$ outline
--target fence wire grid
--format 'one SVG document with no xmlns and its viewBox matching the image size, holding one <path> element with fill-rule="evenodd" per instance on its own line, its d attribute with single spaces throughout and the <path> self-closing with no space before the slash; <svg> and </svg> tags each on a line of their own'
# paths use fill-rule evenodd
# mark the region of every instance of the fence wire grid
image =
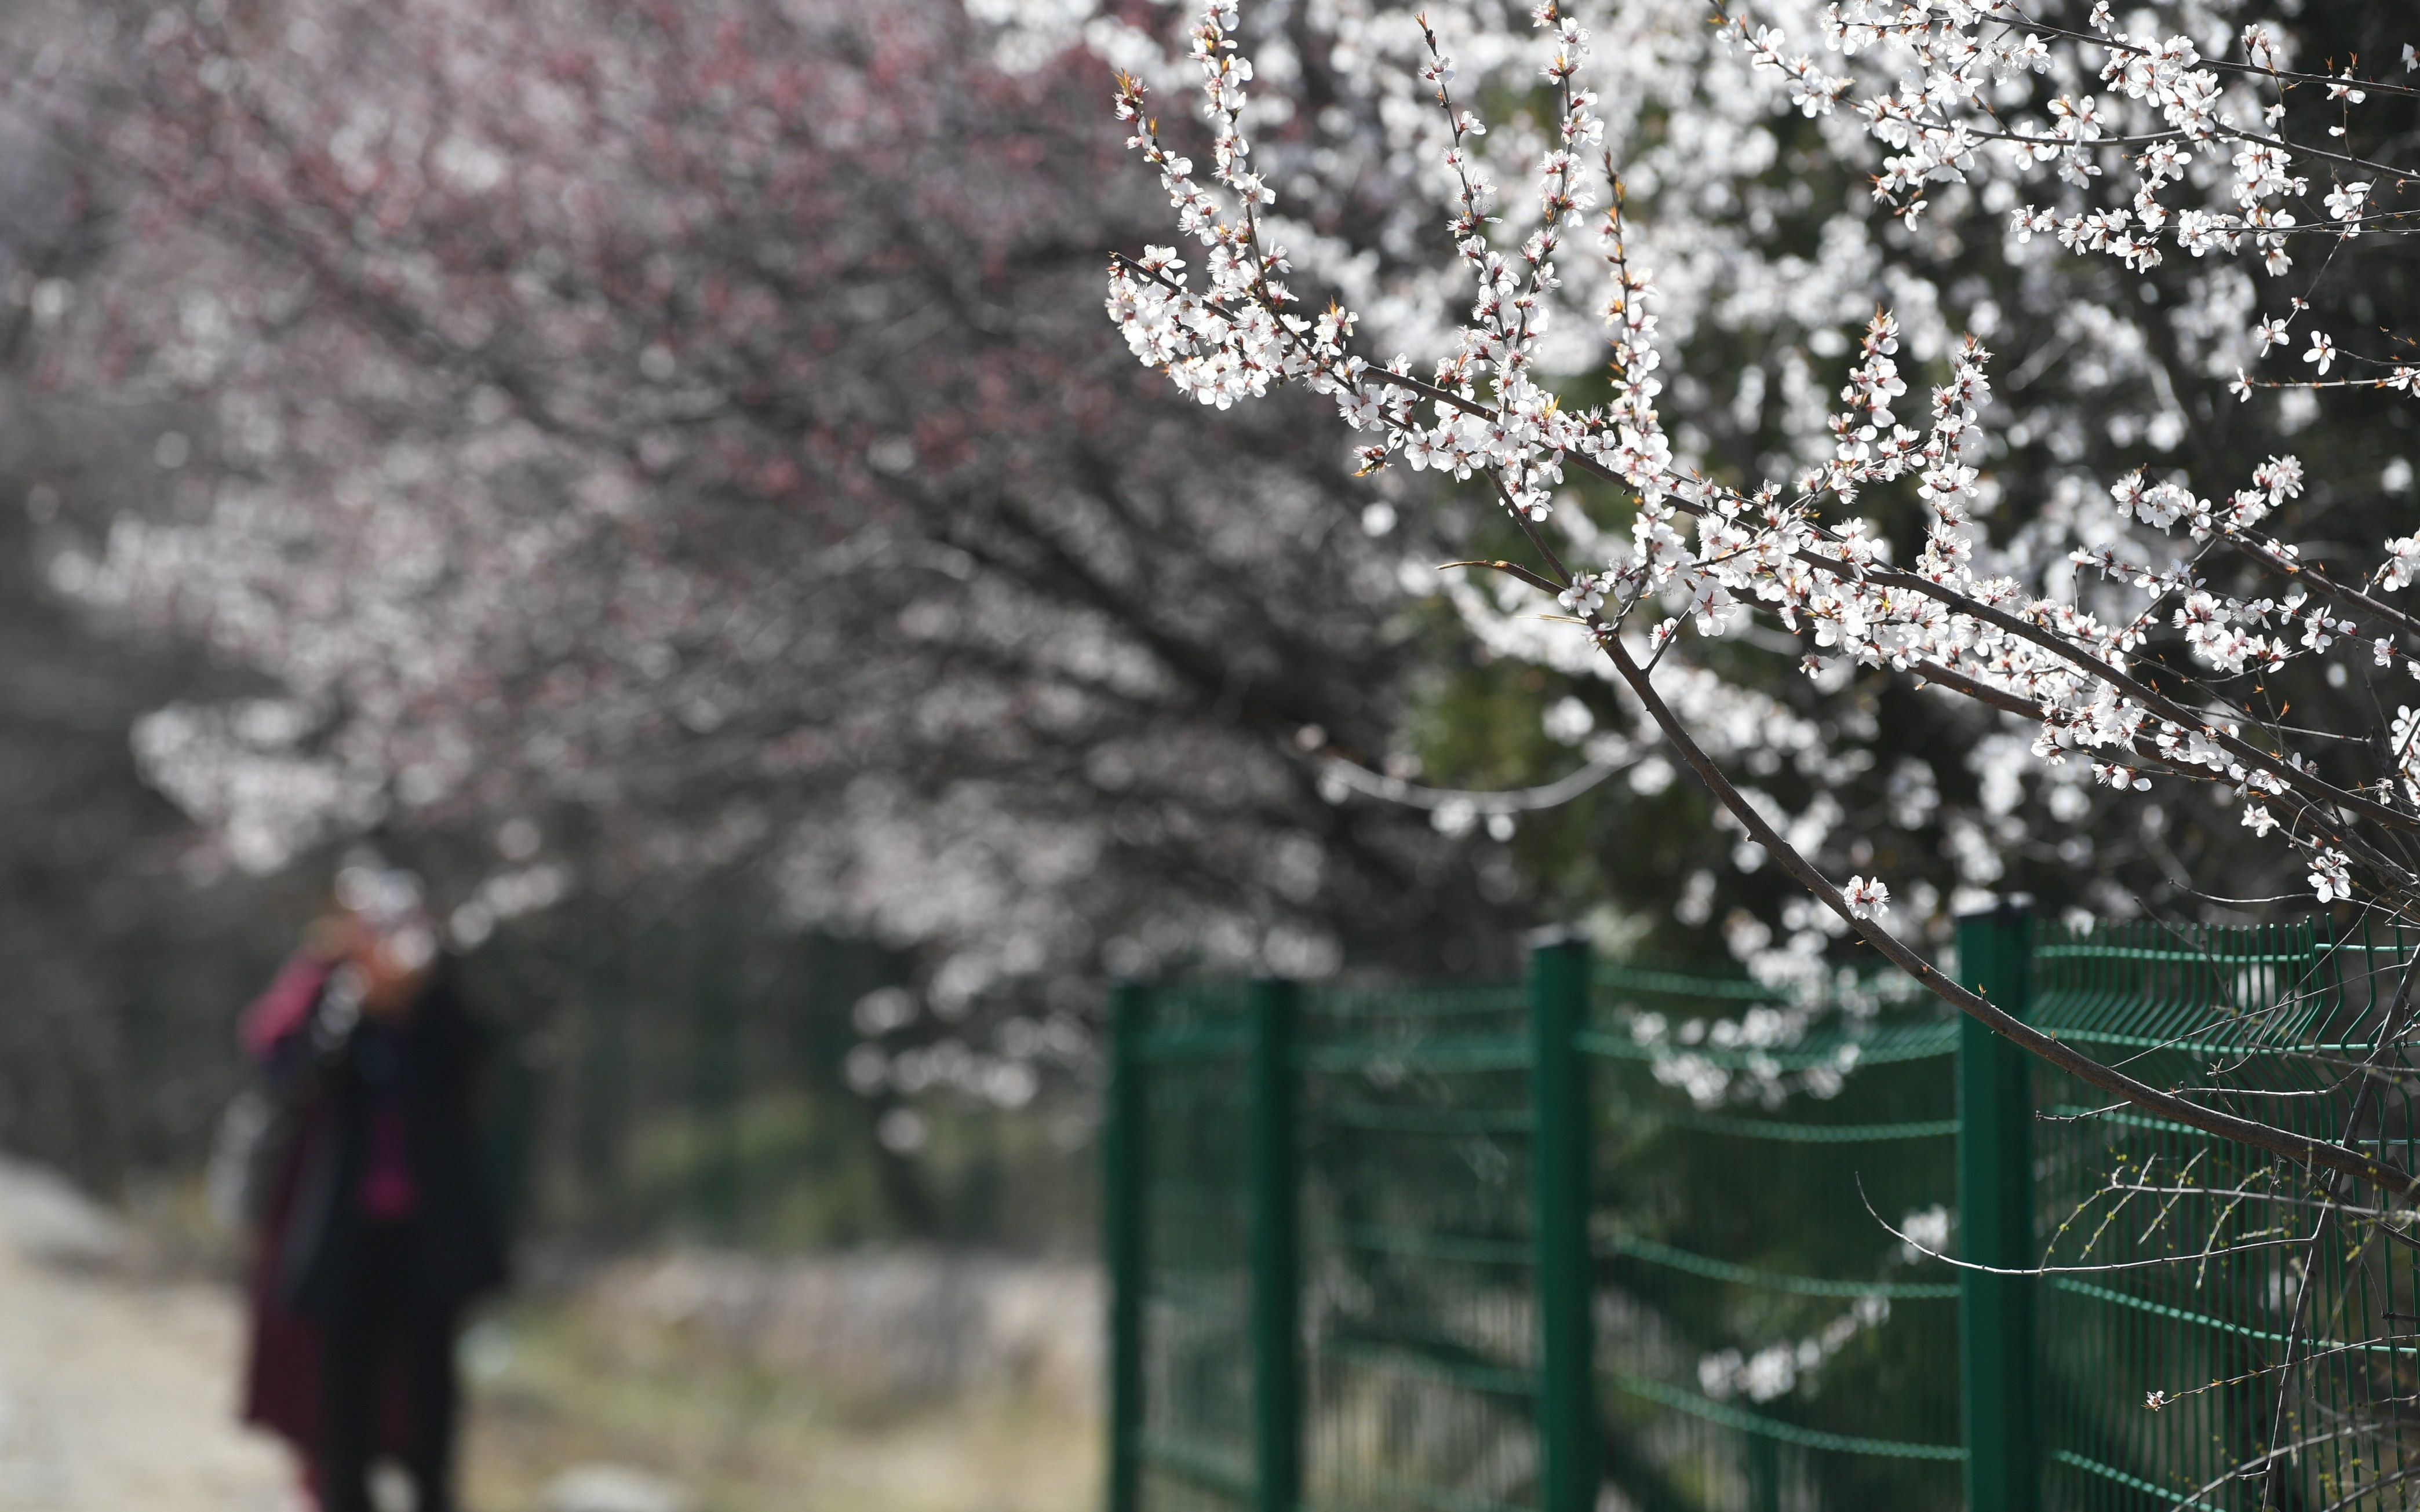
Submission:
<svg viewBox="0 0 2420 1512">
<path fill-rule="evenodd" d="M 2362 1222 L 2330 1207 L 2324 1179 L 2101 1100 L 1925 999 L 1845 978 L 1811 995 L 1712 976 L 1600 964 L 1561 945 L 1541 952 L 1526 985 L 1379 990 L 1262 983 L 1119 990 L 1109 1131 L 1112 1512 L 1300 1508 L 1326 1512 L 1809 1512 L 1816 1508 L 2334 1509 L 2408 1506 L 2420 1492 L 2420 1309 L 2407 1213 Z M 2420 1162 L 2399 1051 L 2380 1051 L 2415 942 L 2397 934 L 2333 941 L 2319 925 L 2186 931 L 2133 924 L 2076 933 L 2003 914 L 1961 921 L 1962 974 L 2034 1022 L 2157 1085 L 2196 1088 L 2232 1110 Z M 1916 1246 L 2049 1270 L 2030 1278 L 1963 1273 Z"/>
</svg>

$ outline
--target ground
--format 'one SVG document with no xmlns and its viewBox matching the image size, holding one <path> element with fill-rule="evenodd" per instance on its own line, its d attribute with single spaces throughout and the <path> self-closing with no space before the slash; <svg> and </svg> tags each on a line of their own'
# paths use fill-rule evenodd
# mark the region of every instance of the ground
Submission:
<svg viewBox="0 0 2420 1512">
<path fill-rule="evenodd" d="M 293 1504 L 286 1461 L 271 1443 L 239 1431 L 233 1418 L 239 1338 L 237 1312 L 225 1288 L 204 1281 L 135 1279 L 122 1261 L 123 1241 L 104 1219 L 79 1208 L 70 1193 L 23 1167 L 0 1167 L 0 1504 L 15 1512 L 287 1512 Z"/>
<path fill-rule="evenodd" d="M 625 1466 L 679 1491 L 674 1505 L 721 1512 L 1078 1512 L 1096 1502 L 1098 1442 L 1088 1407 L 1066 1394 L 999 1384 L 936 1394 L 879 1393 L 794 1362 L 772 1365 L 711 1330 L 620 1307 L 611 1290 L 527 1297 L 492 1314 L 467 1348 L 474 1397 L 465 1455 L 469 1512 L 557 1512 L 567 1471 Z M 0 1163 L 0 1508 L 20 1512 L 299 1512 L 285 1455 L 273 1442 L 242 1431 L 232 1417 L 241 1343 L 239 1300 L 227 1286 L 132 1257 L 123 1227 L 41 1174 Z"/>
<path fill-rule="evenodd" d="M 468 1352 L 477 1381 L 467 1460 L 475 1512 L 543 1507 L 542 1489 L 567 1466 L 603 1461 L 634 1465 L 690 1489 L 701 1512 L 1087 1512 L 1098 1503 L 1100 1448 L 1091 1412 L 1068 1394 L 998 1382 L 960 1392 L 910 1394 L 867 1389 L 856 1369 L 814 1369 L 734 1348 L 716 1329 L 631 1312 L 609 1288 L 576 1296 L 536 1300 L 503 1309 L 473 1337 Z"/>
</svg>

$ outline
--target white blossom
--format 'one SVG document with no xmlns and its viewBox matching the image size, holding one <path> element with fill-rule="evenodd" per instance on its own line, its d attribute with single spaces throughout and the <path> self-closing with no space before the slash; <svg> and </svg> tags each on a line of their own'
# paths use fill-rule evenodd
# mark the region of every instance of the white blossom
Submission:
<svg viewBox="0 0 2420 1512">
<path fill-rule="evenodd" d="M 1842 890 L 1852 914 L 1858 918 L 1879 918 L 1887 909 L 1890 889 L 1879 879 L 1869 880 L 1861 876 L 1853 876 Z"/>
<path fill-rule="evenodd" d="M 2309 881 L 2320 904 L 2350 899 L 2350 858 L 2340 850 L 2329 846 L 2320 850 L 2312 857 Z"/>
<path fill-rule="evenodd" d="M 1900 316 L 1876 311 L 1846 368 L 1821 440 L 1788 484 L 1719 485 L 1690 465 L 1658 411 L 1666 378 L 1654 280 L 1633 254 L 1637 236 L 1617 201 L 1604 220 L 1596 272 L 1612 381 L 1601 403 L 1561 402 L 1542 356 L 1569 271 L 1557 258 L 1588 190 L 1568 142 L 1602 133 L 1584 78 L 1588 35 L 1550 3 L 1538 10 L 1555 98 L 1527 170 L 1536 204 L 1522 231 L 1494 231 L 1507 204 L 1475 147 L 1477 119 L 1436 25 L 1423 22 L 1416 72 L 1466 310 L 1423 378 L 1400 359 L 1380 369 L 1342 337 L 1286 316 L 1292 297 L 1241 273 L 1183 308 L 1183 343 L 1138 335 L 1123 273 L 1113 276 L 1113 309 L 1140 351 L 1199 390 L 1192 363 L 1244 394 L 1290 378 L 1333 397 L 1347 420 L 1384 436 L 1359 455 L 1479 482 L 1526 528 L 1549 523 L 1553 487 L 1575 471 L 1622 485 L 1637 501 L 1627 540 L 1546 589 L 1592 642 L 1667 672 L 1684 632 L 1721 637 L 1753 612 L 1812 647 L 1803 665 L 1941 671 L 2040 714 L 2035 753 L 2053 767 L 2080 759 L 2105 787 L 2138 795 L 2167 780 L 2238 784 L 2263 796 L 2242 814 L 2257 836 L 2279 830 L 2309 855 L 2322 902 L 2348 895 L 2352 856 L 2330 827 L 2364 798 L 2251 739 L 2228 680 L 2266 675 L 2303 657 L 2334 657 L 2362 630 L 2333 586 L 2322 600 L 2295 547 L 2259 533 L 2274 512 L 2304 492 L 2302 461 L 2278 455 L 2206 498 L 2186 477 L 2137 471 L 2108 485 L 2121 518 L 2065 550 L 2072 586 L 1983 538 L 1974 523 L 1992 393 L 1990 351 L 1971 335 L 1941 353 L 1949 376 L 1909 415 Z M 2150 269 L 2169 243 L 2205 258 L 2255 251 L 2271 275 L 2290 270 L 2291 203 L 2311 187 L 2272 112 L 2244 126 L 2218 71 L 2188 36 L 2133 35 L 2105 7 L 2094 14 L 2107 47 L 2068 49 L 1999 23 L 1992 7 L 1920 10 L 1852 0 L 1825 13 L 1823 42 L 1854 66 L 1829 73 L 1767 22 L 1732 14 L 1722 33 L 1751 69 L 1776 76 L 1789 107 L 1808 116 L 1853 114 L 1884 150 L 1875 194 L 1912 221 L 1942 184 L 1998 183 L 2061 193 L 2065 208 L 2019 203 L 2005 221 L 2012 246 L 2046 230 L 2069 252 Z M 1905 479 L 1928 513 L 1921 543 L 1904 564 L 1856 508 L 1864 492 Z M 2180 698 L 2134 677 L 2132 668 L 2163 625 L 2180 631 L 2210 684 Z M 2282 598 L 2204 581 L 2194 552 L 2224 542 L 2289 583 Z M 1239 269 L 1272 256 L 1244 206 L 1187 223 L 1198 236 L 1228 239 Z M 2420 572 L 2420 536 L 2390 544 L 2374 581 L 2397 590 Z M 2377 179 L 2355 179 L 2326 191 L 2332 221 L 2359 221 Z M 1844 916 L 1868 925 L 1889 894 L 1861 874 L 1839 896 Z M 2037 109 L 1984 102 L 2007 81 L 2057 75 Z M 2302 366 L 2333 380 L 2339 349 L 2327 332 L 2310 329 Z M 2251 323 L 2259 353 L 2285 343 L 2306 305 Z M 1205 63 L 1205 101 L 1217 131 L 1226 74 Z M 1474 625 L 1501 613 L 1491 598 L 1455 589 Z M 2243 41 L 2252 56 L 2274 56 L 2280 43 L 2256 25 Z M 2348 108 L 2363 100 L 2362 82 L 2344 75 L 2328 85 Z M 2082 589 L 2085 576 L 2141 596 L 2134 606 Z M 1200 29 L 1225 57 L 1231 39 L 1214 17 Z M 2153 138 L 2131 156 L 2104 146 L 2116 136 Z M 1180 209 L 1198 192 L 1168 180 Z"/>
</svg>

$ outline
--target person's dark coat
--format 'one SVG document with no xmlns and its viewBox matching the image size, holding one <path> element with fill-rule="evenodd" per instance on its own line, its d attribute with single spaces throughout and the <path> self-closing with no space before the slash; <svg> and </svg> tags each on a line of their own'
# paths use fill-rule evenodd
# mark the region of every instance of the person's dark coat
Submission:
<svg viewBox="0 0 2420 1512">
<path fill-rule="evenodd" d="M 339 1035 L 329 1033 L 327 969 L 298 962 L 249 1017 L 246 1040 L 265 1059 L 278 1113 L 264 1193 L 260 1242 L 252 1280 L 253 1345 L 243 1416 L 308 1450 L 320 1440 L 320 1328 L 350 1266 L 357 1264 L 369 1223 L 356 1199 L 367 1153 L 369 1113 L 381 1087 L 391 1087 L 403 1114 L 407 1157 L 417 1198 L 409 1231 L 413 1282 L 430 1311 L 448 1315 L 504 1279 L 505 1252 L 498 1218 L 479 1167 L 474 1103 L 485 1052 L 484 1036 L 463 1009 L 442 966 L 410 1014 L 393 1026 L 364 1017 Z M 380 1447 L 398 1453 L 407 1437 L 399 1389 L 380 1425 Z M 296 1000 L 283 1005 L 272 1001 L 282 987 Z"/>
</svg>

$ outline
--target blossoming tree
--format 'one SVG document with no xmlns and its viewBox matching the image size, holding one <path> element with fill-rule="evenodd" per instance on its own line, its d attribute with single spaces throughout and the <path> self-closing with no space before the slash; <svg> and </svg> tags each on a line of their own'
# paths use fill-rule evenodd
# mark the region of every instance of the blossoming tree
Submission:
<svg viewBox="0 0 2420 1512">
<path fill-rule="evenodd" d="M 1098 190 L 1116 151 L 1073 92 L 1077 58 L 995 63 L 986 31 L 946 4 L 865 9 L 744 4 L 643 16 L 602 5 L 426 6 L 382 15 L 300 0 L 252 13 L 167 9 L 141 34 L 69 29 L 57 58 L 26 60 L 59 131 L 90 145 L 137 236 L 91 279 L 42 291 L 42 374 L 53 388 L 181 403 L 190 419 L 156 443 L 176 498 L 157 511 L 70 497 L 52 578 L 77 599 L 197 635 L 268 681 L 260 696 L 160 709 L 136 736 L 149 776 L 210 827 L 221 861 L 260 869 L 372 824 L 441 838 L 464 858 L 450 904 L 465 939 L 581 882 L 607 898 L 722 869 L 771 877 L 798 918 L 925 948 L 931 998 L 953 1011 L 1000 983 L 1074 989 L 1096 972 L 1190 958 L 1320 970 L 1347 949 L 1436 947 L 1464 961 L 1502 935 L 1509 893 L 1480 894 L 1460 842 L 1405 813 L 1327 804 L 1297 737 L 1381 761 L 1412 654 L 1387 618 L 1403 594 L 1331 449 L 1296 416 L 1270 410 L 1209 437 L 1114 355 L 1115 339 L 1068 297 L 1146 207 Z M 1211 447 L 1257 456 L 1251 510 L 1204 484 Z M 1408 500 L 1395 541 L 1427 534 Z"/>
<path fill-rule="evenodd" d="M 2296 847 L 2314 896 L 2409 917 L 2415 896 L 2407 843 L 2420 815 L 2410 712 L 2350 729 L 2292 723 L 2286 695 L 2305 667 L 2409 670 L 2415 620 L 2392 600 L 2420 566 L 2420 537 L 2396 536 L 2354 561 L 2274 536 L 2309 485 L 2299 460 L 2277 455 L 2204 497 L 2185 478 L 2130 472 L 2107 490 L 2118 532 L 2037 532 L 1993 548 L 1973 520 L 1989 453 L 1990 353 L 1972 336 L 1947 350 L 1922 429 L 1901 423 L 1900 322 L 1874 315 L 1826 424 L 1825 454 L 1783 484 L 1678 450 L 1658 405 L 1666 382 L 1650 280 L 1633 255 L 1621 179 L 1587 76 L 1589 32 L 1552 2 L 1536 10 L 1533 197 L 1502 206 L 1479 147 L 1487 134 L 1437 30 L 1419 21 L 1419 85 L 1439 163 L 1447 233 L 1470 304 L 1424 362 L 1364 352 L 1357 308 L 1306 295 L 1275 208 L 1283 151 L 1257 158 L 1251 131 L 1298 116 L 1291 106 L 1256 116 L 1233 4 L 1208 6 L 1189 36 L 1209 136 L 1206 174 L 1163 132 L 1135 75 L 1122 75 L 1116 106 L 1173 206 L 1182 242 L 1113 262 L 1108 306 L 1138 356 L 1220 409 L 1291 381 L 1329 396 L 1359 439 L 1360 467 L 1442 471 L 1480 486 L 1526 543 L 1525 559 L 1463 563 L 1512 579 L 1609 672 L 1751 842 L 1868 947 L 1962 1011 L 2106 1093 L 2176 1121 L 2405 1196 L 2413 1176 L 2350 1145 L 2293 1133 L 2125 1074 L 2027 1026 L 1941 972 L 1890 924 L 1887 879 L 1822 870 L 1738 786 L 1656 680 L 1687 637 L 1717 640 L 1761 616 L 1796 641 L 1807 671 L 1886 667 L 2035 727 L 2034 754 L 2131 794 L 2164 783 L 2225 790 L 2252 832 Z M 2185 37 L 2133 36 L 2102 6 L 2071 29 L 1993 5 L 1826 12 L 1826 39 L 1868 75 L 1829 72 L 1744 16 L 1720 17 L 1750 66 L 1775 73 L 1809 117 L 1853 107 L 1888 149 L 1873 193 L 1919 224 L 1936 184 L 2009 189 L 2001 208 L 2018 243 L 2042 234 L 2139 272 L 2174 249 L 2202 259 L 2254 253 L 2272 280 L 2293 274 L 2297 244 L 2330 250 L 2400 228 L 2394 169 L 2360 155 L 2355 107 L 2413 90 L 2369 74 L 2293 71 L 2273 28 L 2248 25 L 2228 53 Z M 2413 370 L 2383 345 L 2332 378 L 2350 350 L 2309 321 L 2314 301 L 2298 286 L 2245 333 L 2264 352 L 2302 323 L 2306 374 L 2244 365 L 2233 391 L 2316 383 L 2410 390 Z M 1601 304 L 1610 362 L 1602 401 L 1558 388 L 1559 316 L 1585 292 Z M 1854 506 L 1911 483 L 1924 517 L 1910 561 Z M 1630 539 L 1612 551 L 1575 495 L 1606 488 L 1631 501 Z M 2288 136 L 2288 99 L 2325 99 L 2337 116 L 2316 141 Z M 2296 223 L 2305 159 L 2331 174 L 2323 222 Z M 1595 206 L 1606 208 L 1591 270 L 1564 250 Z M 1301 274 L 1321 271 L 1332 249 L 1306 240 Z M 2082 77 L 2112 92 L 2105 105 L 2061 85 Z M 2381 1052 L 2401 1041 L 2400 1011 L 2379 1029 Z M 1498 36 L 1485 44 L 1498 61 L 1526 52 Z"/>
</svg>

